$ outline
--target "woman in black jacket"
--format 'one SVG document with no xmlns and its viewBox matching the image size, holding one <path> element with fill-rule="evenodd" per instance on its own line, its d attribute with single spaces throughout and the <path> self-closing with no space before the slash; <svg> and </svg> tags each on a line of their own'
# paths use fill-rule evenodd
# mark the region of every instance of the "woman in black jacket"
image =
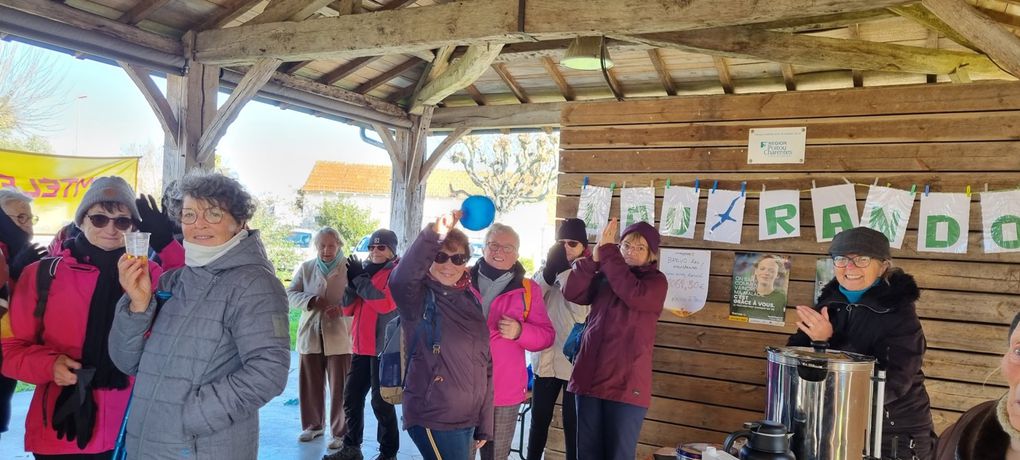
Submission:
<svg viewBox="0 0 1020 460">
<path fill-rule="evenodd" d="M 926 342 L 915 307 L 920 292 L 912 276 L 892 266 L 888 239 L 880 232 L 864 227 L 858 227 L 837 234 L 828 250 L 835 266 L 835 276 L 822 291 L 814 309 L 804 305 L 797 306 L 798 330 L 787 342 L 792 346 L 821 346 L 873 356 L 877 359 L 877 368 L 886 370 L 885 403 L 882 455 L 886 458 L 909 460 L 927 460 L 932 458 L 935 439 L 928 395 L 924 385 L 924 375 L 921 369 Z"/>
</svg>

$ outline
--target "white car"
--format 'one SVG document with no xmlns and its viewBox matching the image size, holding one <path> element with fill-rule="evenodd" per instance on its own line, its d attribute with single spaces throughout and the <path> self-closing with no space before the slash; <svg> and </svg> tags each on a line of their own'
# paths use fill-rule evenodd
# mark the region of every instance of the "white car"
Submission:
<svg viewBox="0 0 1020 460">
<path fill-rule="evenodd" d="M 370 239 L 370 235 L 365 235 L 367 236 L 362 237 L 356 246 L 353 247 L 352 254 L 358 257 L 358 259 L 363 261 L 367 260 L 369 254 L 369 250 L 368 248 Z"/>
<path fill-rule="evenodd" d="M 286 239 L 290 243 L 294 246 L 293 251 L 300 256 L 300 260 L 305 261 L 317 257 L 317 250 L 313 242 L 315 231 L 306 229 L 292 229 Z"/>
</svg>

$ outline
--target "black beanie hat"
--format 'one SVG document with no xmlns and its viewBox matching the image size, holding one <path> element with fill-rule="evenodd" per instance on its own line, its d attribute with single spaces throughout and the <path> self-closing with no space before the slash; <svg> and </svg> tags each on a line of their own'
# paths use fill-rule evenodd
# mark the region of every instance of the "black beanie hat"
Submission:
<svg viewBox="0 0 1020 460">
<path fill-rule="evenodd" d="M 577 218 L 567 218 L 562 223 L 557 231 L 556 236 L 557 240 L 573 240 L 581 242 L 584 246 L 588 246 L 587 234 L 584 221 Z"/>
<path fill-rule="evenodd" d="M 394 255 L 396 255 L 397 237 L 393 231 L 386 229 L 378 229 L 370 236 L 369 243 L 371 245 L 384 245 L 388 247 Z"/>
</svg>

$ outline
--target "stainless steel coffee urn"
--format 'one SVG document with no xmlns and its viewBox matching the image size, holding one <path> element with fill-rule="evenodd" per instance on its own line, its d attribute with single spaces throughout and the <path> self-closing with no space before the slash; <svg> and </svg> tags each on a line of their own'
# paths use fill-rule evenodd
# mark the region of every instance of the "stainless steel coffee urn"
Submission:
<svg viewBox="0 0 1020 460">
<path fill-rule="evenodd" d="M 848 352 L 800 347 L 768 348 L 767 391 L 766 416 L 768 420 L 782 423 L 793 433 L 791 449 L 798 459 L 815 460 L 860 460 L 865 454 L 872 414 L 873 373 L 875 361 L 872 357 Z"/>
</svg>

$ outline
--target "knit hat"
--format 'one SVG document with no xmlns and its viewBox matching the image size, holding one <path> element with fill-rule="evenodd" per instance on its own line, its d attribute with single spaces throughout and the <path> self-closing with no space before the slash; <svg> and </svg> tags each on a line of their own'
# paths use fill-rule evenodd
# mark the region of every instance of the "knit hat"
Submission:
<svg viewBox="0 0 1020 460">
<path fill-rule="evenodd" d="M 397 237 L 393 231 L 386 229 L 378 229 L 370 236 L 369 243 L 371 245 L 377 245 L 381 244 L 386 246 L 396 255 Z"/>
<path fill-rule="evenodd" d="M 830 245 L 829 252 L 830 256 L 836 256 L 852 254 L 886 260 L 891 258 L 890 245 L 888 238 L 882 233 L 876 230 L 865 227 L 856 227 L 837 234 L 833 239 Z"/>
<path fill-rule="evenodd" d="M 567 218 L 562 223 L 557 231 L 556 236 L 557 240 L 572 240 L 581 242 L 586 247 L 589 243 L 584 221 L 577 218 Z"/>
<path fill-rule="evenodd" d="M 137 222 L 141 220 L 136 203 L 133 189 L 123 178 L 116 176 L 106 176 L 95 179 L 83 197 L 75 213 L 74 224 L 81 226 L 88 210 L 96 204 L 103 202 L 113 202 L 124 205 L 128 210 L 132 218 Z"/>
<path fill-rule="evenodd" d="M 640 221 L 627 227 L 623 232 L 621 240 L 631 233 L 637 233 L 645 239 L 649 247 L 649 253 L 657 253 L 659 248 L 660 240 L 660 236 L 653 226 L 644 221 Z"/>
</svg>

